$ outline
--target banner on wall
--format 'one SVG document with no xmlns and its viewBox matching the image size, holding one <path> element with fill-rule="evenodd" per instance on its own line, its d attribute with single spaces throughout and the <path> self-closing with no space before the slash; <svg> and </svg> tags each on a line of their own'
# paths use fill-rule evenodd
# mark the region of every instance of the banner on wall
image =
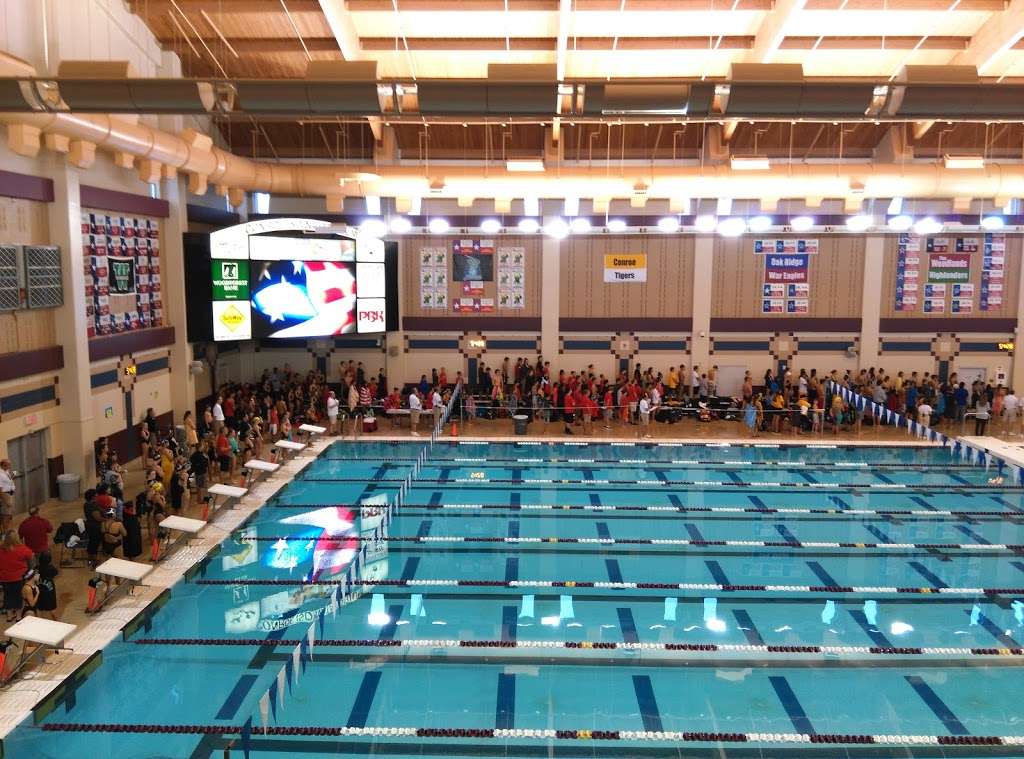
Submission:
<svg viewBox="0 0 1024 759">
<path fill-rule="evenodd" d="M 134 295 L 136 291 L 136 268 L 134 259 L 110 256 L 107 260 L 108 270 L 108 285 L 110 294 L 119 295 Z"/>
<path fill-rule="evenodd" d="M 525 308 L 525 249 L 521 247 L 503 247 L 498 249 L 498 304 L 499 308 L 520 309 Z"/>
<path fill-rule="evenodd" d="M 420 306 L 424 309 L 438 309 L 447 310 L 448 304 L 448 254 L 446 249 L 441 247 L 420 248 Z"/>
<path fill-rule="evenodd" d="M 762 240 L 753 240 L 754 254 L 765 254 L 772 253 L 785 254 L 818 254 L 818 239 L 790 239 Z"/>
<path fill-rule="evenodd" d="M 970 282 L 970 263 L 971 257 L 969 253 L 929 253 L 929 264 L 928 283 L 937 283 Z"/>
<path fill-rule="evenodd" d="M 1002 303 L 1005 269 L 1005 236 L 988 233 L 984 239 L 980 292 L 979 311 L 985 311 L 996 310 L 1002 307 Z"/>
<path fill-rule="evenodd" d="M 754 254 L 764 255 L 764 269 L 762 295 L 762 314 L 780 314 L 807 315 L 810 310 L 809 304 L 810 292 L 809 275 L 810 255 L 818 253 L 818 240 L 788 239 L 784 240 L 754 240 Z"/>
<path fill-rule="evenodd" d="M 895 311 L 913 311 L 917 308 L 919 292 L 918 285 L 920 270 L 920 242 L 918 238 L 912 238 L 906 233 L 899 235 L 897 247 L 895 300 Z"/>
<path fill-rule="evenodd" d="M 493 313 L 495 309 L 495 303 L 493 298 L 460 298 L 452 301 L 452 311 L 455 313 L 465 314 L 482 313 Z"/>
<path fill-rule="evenodd" d="M 634 283 L 647 281 L 647 263 L 646 254 L 612 254 L 604 256 L 604 283 Z"/>
</svg>

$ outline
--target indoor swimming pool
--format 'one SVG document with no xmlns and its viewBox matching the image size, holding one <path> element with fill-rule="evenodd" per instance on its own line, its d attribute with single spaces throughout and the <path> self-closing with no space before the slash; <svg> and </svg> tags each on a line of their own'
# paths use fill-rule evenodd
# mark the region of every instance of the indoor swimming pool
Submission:
<svg viewBox="0 0 1024 759">
<path fill-rule="evenodd" d="M 99 668 L 65 687 L 54 702 L 4 741 L 6 757 L 193 757 L 250 756 L 647 757 L 1024 756 L 1024 490 L 992 481 L 993 471 L 956 460 L 946 448 L 901 446 L 441 442 L 433 446 L 382 540 L 372 539 L 386 504 L 393 504 L 424 442 L 335 442 L 171 592 L 165 603 L 105 650 Z M 359 562 L 355 581 L 343 580 L 352 561 Z"/>
</svg>

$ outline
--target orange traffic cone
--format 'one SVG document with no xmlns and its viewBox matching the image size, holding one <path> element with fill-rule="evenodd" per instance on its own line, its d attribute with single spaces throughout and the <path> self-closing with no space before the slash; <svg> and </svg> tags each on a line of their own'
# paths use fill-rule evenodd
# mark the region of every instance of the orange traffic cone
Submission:
<svg viewBox="0 0 1024 759">
<path fill-rule="evenodd" d="M 451 424 L 450 436 L 454 438 L 458 438 L 458 424 L 454 419 Z"/>
<path fill-rule="evenodd" d="M 95 586 L 91 585 L 88 588 L 87 603 L 86 612 L 91 613 L 95 607 L 97 591 Z"/>
</svg>

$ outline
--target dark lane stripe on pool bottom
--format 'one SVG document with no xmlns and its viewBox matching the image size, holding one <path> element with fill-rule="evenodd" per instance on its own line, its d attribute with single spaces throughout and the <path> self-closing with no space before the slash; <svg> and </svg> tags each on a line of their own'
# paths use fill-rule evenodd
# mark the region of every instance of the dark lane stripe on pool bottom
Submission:
<svg viewBox="0 0 1024 759">
<path fill-rule="evenodd" d="M 604 540 L 611 539 L 610 531 L 607 522 L 595 522 L 595 528 L 599 538 Z"/>
<path fill-rule="evenodd" d="M 979 613 L 977 623 L 984 629 L 1004 647 L 1009 648 L 1020 648 L 1020 643 L 1005 633 L 1007 632 L 998 627 L 993 621 L 983 614 Z M 972 612 L 965 609 L 965 613 L 970 617 Z"/>
<path fill-rule="evenodd" d="M 432 524 L 431 520 L 422 520 L 415 536 L 419 538 L 428 537 Z"/>
<path fill-rule="evenodd" d="M 695 523 L 685 523 L 684 526 L 691 540 L 700 541 L 704 541 L 704 537 Z"/>
<path fill-rule="evenodd" d="M 908 675 L 904 677 L 921 698 L 952 735 L 968 735 L 969 732 L 952 711 L 949 707 L 921 677 L 916 675 Z"/>
<path fill-rule="evenodd" d="M 819 562 L 811 561 L 806 562 L 808 567 L 823 584 L 823 585 L 831 587 L 840 587 L 840 585 L 823 567 Z"/>
<path fill-rule="evenodd" d="M 993 501 L 1009 509 L 1017 512 L 1021 512 L 1021 509 L 1000 496 L 989 496 Z"/>
<path fill-rule="evenodd" d="M 510 520 L 508 524 L 508 528 L 507 533 L 508 537 L 512 538 L 516 538 L 520 537 L 520 524 L 518 520 Z"/>
<path fill-rule="evenodd" d="M 979 534 L 967 527 L 962 525 L 956 525 L 954 528 L 961 532 L 976 543 L 984 545 L 991 545 L 991 542 Z"/>
<path fill-rule="evenodd" d="M 885 475 L 879 472 L 873 472 L 872 474 L 878 479 L 884 483 L 889 484 L 895 484 L 893 480 Z"/>
<path fill-rule="evenodd" d="M 796 474 L 807 482 L 813 484 L 818 484 L 818 480 L 808 473 L 801 470 L 797 470 Z"/>
<path fill-rule="evenodd" d="M 441 506 L 443 499 L 443 492 L 439 491 L 433 491 L 429 500 L 428 503 L 429 506 Z"/>
<path fill-rule="evenodd" d="M 756 509 L 768 511 L 767 505 L 765 504 L 763 500 L 756 496 L 748 495 L 747 497 L 751 502 Z"/>
<path fill-rule="evenodd" d="M 382 675 L 382 671 L 371 671 L 365 673 L 359 688 L 351 711 L 346 726 L 362 728 L 366 726 L 369 713 Z"/>
<path fill-rule="evenodd" d="M 397 629 L 397 624 L 401 617 L 404 606 L 399 604 L 388 607 L 388 613 L 389 621 L 381 627 L 378 637 L 379 640 L 390 640 L 394 639 Z"/>
<path fill-rule="evenodd" d="M 617 583 L 623 582 L 623 578 L 618 560 L 613 559 L 606 559 L 605 561 L 607 574 L 610 582 Z"/>
<path fill-rule="evenodd" d="M 791 721 L 797 733 L 811 735 L 817 734 L 811 722 L 788 682 L 784 676 L 771 676 L 769 679 L 783 707 Z"/>
<path fill-rule="evenodd" d="M 644 729 L 648 731 L 661 732 L 663 728 L 660 713 L 654 693 L 650 677 L 646 675 L 634 675 L 632 679 L 635 693 Z"/>
<path fill-rule="evenodd" d="M 1024 572 L 1024 562 L 1016 561 L 1010 563 L 1012 566 L 1022 572 Z"/>
<path fill-rule="evenodd" d="M 725 470 L 723 473 L 730 478 L 733 482 L 738 483 L 742 483 L 743 481 L 739 476 L 737 472 L 733 470 Z"/>
<path fill-rule="evenodd" d="M 420 560 L 420 557 L 411 557 L 406 559 L 406 560 L 400 579 L 404 581 L 408 581 L 414 579 L 417 571 Z"/>
<path fill-rule="evenodd" d="M 890 544 L 894 542 L 889 536 L 873 525 L 864 525 L 865 529 L 877 538 L 880 543 Z"/>
<path fill-rule="evenodd" d="M 640 643 L 635 622 L 630 608 L 626 607 L 618 607 L 617 611 L 619 622 L 623 637 L 624 642 L 629 643 Z"/>
<path fill-rule="evenodd" d="M 515 509 L 521 509 L 521 494 L 518 492 L 512 492 L 510 495 L 510 508 Z"/>
<path fill-rule="evenodd" d="M 929 582 L 935 589 L 941 589 L 949 587 L 943 580 L 922 564 L 916 561 L 911 561 L 907 564 Z"/>
<path fill-rule="evenodd" d="M 846 502 L 843 498 L 836 496 L 829 496 L 829 501 L 837 506 L 839 509 L 844 510 L 851 508 L 849 503 Z"/>
<path fill-rule="evenodd" d="M 916 496 L 912 496 L 910 500 L 919 505 L 923 508 L 932 511 L 938 510 L 927 502 L 927 501 L 920 497 Z"/>
<path fill-rule="evenodd" d="M 871 624 L 862 610 L 858 609 L 850 609 L 849 612 L 853 619 L 858 623 L 870 640 L 877 646 L 885 648 L 894 648 L 893 644 L 876 626 Z"/>
<path fill-rule="evenodd" d="M 595 479 L 594 474 L 594 469 L 591 467 L 579 467 L 579 470 L 582 474 L 583 479 L 590 481 Z"/>
<path fill-rule="evenodd" d="M 725 586 L 731 584 L 728 579 L 728 578 L 718 561 L 710 560 L 706 560 L 705 565 L 717 584 Z"/>
<path fill-rule="evenodd" d="M 514 642 L 517 640 L 517 630 L 518 608 L 515 606 L 505 606 L 502 608 L 501 641 Z"/>
<path fill-rule="evenodd" d="M 515 675 L 499 673 L 497 687 L 495 729 L 513 729 L 515 720 Z"/>
<path fill-rule="evenodd" d="M 595 493 L 589 493 L 590 506 L 602 506 L 601 500 L 599 494 Z"/>
<path fill-rule="evenodd" d="M 776 524 L 775 529 L 787 542 L 795 544 L 800 542 L 785 524 Z"/>
<path fill-rule="evenodd" d="M 968 480 L 958 475 L 954 474 L 950 472 L 946 472 L 947 476 L 956 481 L 964 485 L 972 486 L 975 485 Z"/>
<path fill-rule="evenodd" d="M 518 558 L 510 557 L 506 559 L 505 572 L 505 582 L 511 582 L 519 580 L 519 573 Z"/>
<path fill-rule="evenodd" d="M 744 634 L 749 645 L 765 645 L 764 641 L 752 620 L 748 612 L 742 609 L 735 609 L 733 613 L 739 627 Z"/>
<path fill-rule="evenodd" d="M 241 706 L 243 701 L 257 680 L 257 675 L 247 675 L 241 676 L 217 714 L 215 719 L 222 720 L 229 720 L 233 719 Z"/>
</svg>

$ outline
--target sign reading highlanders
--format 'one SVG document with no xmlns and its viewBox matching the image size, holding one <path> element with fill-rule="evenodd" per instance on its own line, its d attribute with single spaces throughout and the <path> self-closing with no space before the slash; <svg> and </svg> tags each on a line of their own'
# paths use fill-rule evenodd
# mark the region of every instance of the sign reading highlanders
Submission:
<svg viewBox="0 0 1024 759">
<path fill-rule="evenodd" d="M 818 253 L 818 241 L 799 239 L 754 240 L 754 254 L 766 256 L 762 294 L 762 314 L 790 314 L 805 315 L 809 313 L 809 255 Z"/>
</svg>

